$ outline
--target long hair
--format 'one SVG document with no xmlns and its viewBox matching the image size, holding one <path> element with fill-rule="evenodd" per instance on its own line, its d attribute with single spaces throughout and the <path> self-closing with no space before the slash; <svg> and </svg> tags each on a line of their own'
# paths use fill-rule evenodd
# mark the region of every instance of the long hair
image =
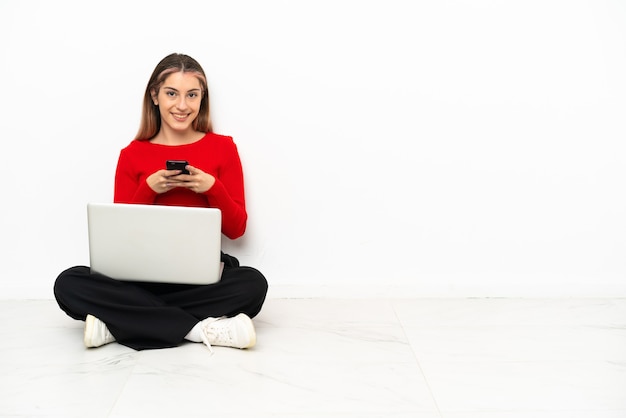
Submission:
<svg viewBox="0 0 626 418">
<path fill-rule="evenodd" d="M 140 126 L 137 134 L 135 140 L 148 140 L 152 138 L 159 132 L 161 125 L 161 119 L 158 106 L 153 103 L 153 94 L 157 96 L 164 81 L 170 74 L 178 72 L 192 73 L 197 77 L 200 82 L 202 89 L 202 95 L 199 113 L 192 125 L 195 130 L 203 132 L 212 132 L 212 125 L 210 117 L 209 98 L 206 76 L 200 64 L 194 59 L 187 55 L 177 53 L 173 53 L 163 58 L 155 68 L 148 82 L 144 96 Z"/>
</svg>

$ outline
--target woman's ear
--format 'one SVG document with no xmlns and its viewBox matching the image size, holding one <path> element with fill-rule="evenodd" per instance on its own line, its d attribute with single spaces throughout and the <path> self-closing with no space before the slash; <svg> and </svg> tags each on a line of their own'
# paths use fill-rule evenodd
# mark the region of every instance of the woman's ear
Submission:
<svg viewBox="0 0 626 418">
<path fill-rule="evenodd" d="M 152 91 L 151 89 L 151 95 L 153 103 L 158 106 L 157 92 L 153 89 Z"/>
</svg>

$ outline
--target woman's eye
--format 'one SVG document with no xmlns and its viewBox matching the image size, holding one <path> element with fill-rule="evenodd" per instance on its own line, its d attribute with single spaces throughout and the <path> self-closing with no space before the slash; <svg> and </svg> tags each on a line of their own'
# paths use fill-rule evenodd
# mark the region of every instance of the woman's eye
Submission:
<svg viewBox="0 0 626 418">
<path fill-rule="evenodd" d="M 196 93 L 189 93 L 188 97 L 191 98 L 195 98 L 199 95 Z"/>
<path fill-rule="evenodd" d="M 176 95 L 176 93 L 172 91 L 167 91 L 166 94 L 168 97 L 175 97 Z"/>
</svg>

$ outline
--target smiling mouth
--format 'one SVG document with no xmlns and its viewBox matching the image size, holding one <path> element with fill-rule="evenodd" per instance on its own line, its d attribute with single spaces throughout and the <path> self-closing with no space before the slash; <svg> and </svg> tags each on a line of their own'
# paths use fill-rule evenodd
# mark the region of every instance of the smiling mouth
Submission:
<svg viewBox="0 0 626 418">
<path fill-rule="evenodd" d="M 186 118 L 190 115 L 188 114 L 182 114 L 184 115 L 178 114 L 172 114 L 173 117 L 178 121 L 182 121 L 186 120 Z"/>
</svg>

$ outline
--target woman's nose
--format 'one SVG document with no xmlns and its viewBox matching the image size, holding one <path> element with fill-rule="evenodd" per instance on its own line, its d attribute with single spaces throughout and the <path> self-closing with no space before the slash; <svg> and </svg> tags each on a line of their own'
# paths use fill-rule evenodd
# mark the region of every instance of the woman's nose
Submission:
<svg viewBox="0 0 626 418">
<path fill-rule="evenodd" d="M 186 101 L 186 97 L 182 95 L 181 95 L 177 103 L 177 107 L 181 109 L 186 109 L 187 105 Z"/>
</svg>

